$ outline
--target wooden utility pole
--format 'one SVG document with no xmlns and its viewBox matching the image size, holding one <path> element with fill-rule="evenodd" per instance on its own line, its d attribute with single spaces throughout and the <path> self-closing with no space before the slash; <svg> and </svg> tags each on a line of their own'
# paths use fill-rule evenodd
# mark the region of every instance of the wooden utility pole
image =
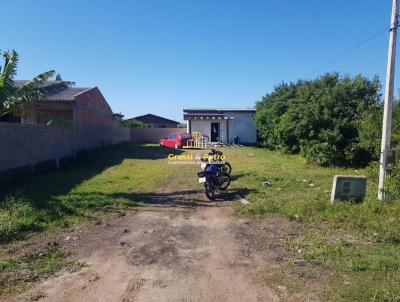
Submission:
<svg viewBox="0 0 400 302">
<path fill-rule="evenodd" d="M 394 89 L 395 60 L 396 58 L 396 45 L 398 21 L 398 9 L 399 11 L 398 2 L 400 0 L 393 0 L 391 22 L 389 43 L 388 58 L 387 71 L 385 89 L 384 110 L 383 121 L 380 166 L 378 200 L 385 200 L 384 181 L 385 183 L 387 160 L 387 155 L 390 149 L 392 116 L 392 112 Z"/>
</svg>

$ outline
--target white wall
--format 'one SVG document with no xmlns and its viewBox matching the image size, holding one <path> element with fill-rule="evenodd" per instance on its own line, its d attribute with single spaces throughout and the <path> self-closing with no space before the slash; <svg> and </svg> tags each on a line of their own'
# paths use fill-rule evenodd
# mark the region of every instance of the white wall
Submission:
<svg viewBox="0 0 400 302">
<path fill-rule="evenodd" d="M 204 135 L 206 135 L 210 137 L 211 133 L 211 125 L 209 120 L 191 120 L 191 129 L 192 133 L 195 131 L 199 131 Z"/>
<path fill-rule="evenodd" d="M 211 123 L 219 123 L 220 125 L 220 141 L 226 143 L 227 143 L 227 139 L 226 135 L 227 129 L 226 130 L 227 125 L 227 121 L 225 120 L 220 119 L 222 120 L 215 119 L 215 120 L 210 119 L 208 120 L 192 120 L 191 123 L 191 127 L 192 133 L 195 131 L 200 131 L 203 135 L 207 135 L 211 140 Z"/>
<path fill-rule="evenodd" d="M 255 144 L 257 141 L 257 130 L 253 122 L 252 117 L 255 113 L 245 112 L 229 112 L 224 115 L 232 117 L 235 119 L 229 121 L 229 142 L 232 142 L 234 136 L 237 135 L 240 143 L 249 144 Z"/>
<path fill-rule="evenodd" d="M 239 112 L 231 111 L 224 114 L 227 117 L 232 117 L 233 119 L 229 120 L 229 138 L 226 137 L 227 133 L 227 120 L 210 119 L 208 120 L 191 120 L 191 132 L 199 131 L 203 134 L 209 136 L 211 139 L 211 123 L 216 122 L 220 123 L 220 137 L 221 142 L 226 143 L 232 143 L 234 136 L 239 136 L 239 142 L 245 144 L 257 144 L 257 130 L 253 122 L 252 117 L 255 113 L 247 112 Z"/>
</svg>

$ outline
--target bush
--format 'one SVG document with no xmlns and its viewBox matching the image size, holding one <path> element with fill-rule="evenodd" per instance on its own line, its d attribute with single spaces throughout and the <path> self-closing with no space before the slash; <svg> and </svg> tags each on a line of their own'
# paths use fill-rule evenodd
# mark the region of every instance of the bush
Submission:
<svg viewBox="0 0 400 302">
<path fill-rule="evenodd" d="M 380 166 L 379 161 L 374 161 L 367 166 L 365 170 L 365 173 L 368 179 L 376 183 L 378 182 L 379 176 L 379 170 Z"/>
<path fill-rule="evenodd" d="M 325 75 L 313 80 L 287 84 L 283 83 L 275 88 L 273 92 L 265 96 L 258 102 L 256 107 L 257 111 L 254 120 L 260 134 L 261 145 L 268 148 L 277 149 L 290 153 L 300 153 L 309 161 L 326 166 L 330 165 L 345 166 L 363 166 L 374 160 L 378 160 L 382 120 L 381 85 L 377 77 L 371 80 L 361 76 L 351 77 L 342 77 L 336 73 Z"/>
<path fill-rule="evenodd" d="M 140 121 L 133 119 L 127 119 L 129 120 L 124 120 L 122 123 L 123 127 L 134 128 L 147 128 L 147 125 Z"/>
<path fill-rule="evenodd" d="M 388 195 L 391 200 L 400 200 L 400 168 L 397 166 L 392 172 L 390 176 L 391 177 L 388 177 L 385 183 L 385 188 Z"/>
</svg>

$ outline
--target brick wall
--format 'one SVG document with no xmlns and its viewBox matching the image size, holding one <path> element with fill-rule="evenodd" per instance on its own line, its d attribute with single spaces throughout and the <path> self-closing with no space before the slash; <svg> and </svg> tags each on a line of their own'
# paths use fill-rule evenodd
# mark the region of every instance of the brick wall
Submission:
<svg viewBox="0 0 400 302">
<path fill-rule="evenodd" d="M 160 139 L 164 137 L 169 133 L 175 132 L 186 133 L 186 128 L 146 128 L 142 129 L 124 128 L 111 116 L 80 108 L 78 112 L 81 118 L 97 121 L 92 123 L 87 123 L 73 129 L 54 127 L 32 124 L 0 123 L 0 183 L 23 176 L 29 175 L 33 172 L 39 171 L 56 167 L 66 159 L 71 158 L 81 150 L 97 148 L 118 143 L 124 141 L 130 141 L 140 143 L 159 143 Z"/>
<path fill-rule="evenodd" d="M 114 125 L 103 126 L 95 128 L 94 127 L 73 129 L 53 127 L 47 127 L 43 125 L 7 123 L 0 123 L 0 182 L 6 181 L 21 173 L 28 174 L 37 170 L 41 167 L 50 166 L 58 166 L 59 162 L 68 157 L 72 157 L 81 150 L 97 148 L 107 145 L 112 145 L 130 139 L 130 129 L 121 127 L 115 120 Z"/>
<path fill-rule="evenodd" d="M 109 105 L 100 91 L 97 87 L 95 87 L 91 89 L 84 92 L 80 94 L 75 97 L 75 103 L 82 105 L 91 106 L 98 108 L 104 112 L 112 114 L 112 111 Z"/>
<path fill-rule="evenodd" d="M 72 155 L 74 151 L 73 136 L 73 132 L 67 129 L 52 127 L 48 127 L 40 125 L 21 124 L 9 123 L 0 123 L 0 171 L 27 166 L 34 168 L 34 164 L 44 161 L 63 157 L 68 155 Z"/>
<path fill-rule="evenodd" d="M 29 124 L 0 123 L 0 182 L 5 178 L 11 178 L 14 171 L 22 171 L 26 174 L 30 174 L 40 167 L 57 166 L 62 158 L 75 156 L 79 151 L 113 145 L 122 141 L 129 141 L 131 136 L 130 130 L 121 126 L 120 122 L 116 120 L 110 107 L 97 87 L 95 87 L 77 95 L 73 103 L 39 103 L 40 110 L 55 110 L 60 114 L 65 109 L 67 113 L 66 118 L 72 121 L 72 128 L 63 127 L 47 127 L 43 125 Z"/>
<path fill-rule="evenodd" d="M 98 147 L 110 145 L 114 144 L 115 140 L 115 128 L 122 128 L 119 124 L 111 114 L 100 111 L 93 110 L 92 108 L 85 106 L 80 105 L 76 106 L 75 113 L 75 126 L 77 138 L 79 144 L 82 149 L 90 149 Z"/>
<path fill-rule="evenodd" d="M 84 92 L 75 97 L 74 112 L 74 128 L 76 131 L 77 140 L 81 149 L 91 149 L 104 146 L 112 145 L 122 140 L 129 140 L 130 135 L 129 131 L 121 127 L 120 122 L 116 120 L 112 114 L 112 110 L 97 87 Z"/>
</svg>

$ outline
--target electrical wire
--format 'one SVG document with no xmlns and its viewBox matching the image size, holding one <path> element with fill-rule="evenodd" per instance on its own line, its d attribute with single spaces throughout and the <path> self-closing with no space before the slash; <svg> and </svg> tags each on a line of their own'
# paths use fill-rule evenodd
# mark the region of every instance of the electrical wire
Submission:
<svg viewBox="0 0 400 302">
<path fill-rule="evenodd" d="M 326 63 L 320 66 L 318 69 L 321 69 L 333 63 L 351 53 L 359 48 L 363 46 L 372 40 L 376 38 L 382 34 L 391 30 L 393 29 L 386 27 L 385 28 L 376 33 L 365 40 L 359 43 L 348 50 L 337 56 L 332 59 Z"/>
</svg>

